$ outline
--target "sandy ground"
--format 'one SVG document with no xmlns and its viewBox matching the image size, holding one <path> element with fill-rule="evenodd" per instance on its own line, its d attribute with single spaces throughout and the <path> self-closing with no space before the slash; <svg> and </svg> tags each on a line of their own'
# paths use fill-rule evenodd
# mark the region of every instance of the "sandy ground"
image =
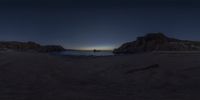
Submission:
<svg viewBox="0 0 200 100">
<path fill-rule="evenodd" d="M 151 53 L 130 55 L 126 55 L 103 57 L 61 57 L 53 55 L 34 53 L 11 52 L 5 51 L 0 53 L 0 100 L 200 100 L 200 54 L 196 54 L 194 53 L 168 54 Z"/>
</svg>

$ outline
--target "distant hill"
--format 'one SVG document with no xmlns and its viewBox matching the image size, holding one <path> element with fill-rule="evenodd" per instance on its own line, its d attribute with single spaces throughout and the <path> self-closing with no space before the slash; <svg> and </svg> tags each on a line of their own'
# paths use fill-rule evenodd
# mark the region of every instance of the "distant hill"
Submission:
<svg viewBox="0 0 200 100">
<path fill-rule="evenodd" d="M 200 43 L 199 41 L 195 41 L 183 40 L 172 38 L 166 36 L 162 33 L 149 33 L 144 36 L 140 37 L 138 37 L 136 41 L 126 43 L 121 46 L 113 51 L 113 53 L 118 54 L 123 54 L 138 53 L 143 52 L 160 51 L 200 51 Z"/>
<path fill-rule="evenodd" d="M 1 41 L 0 44 L 0 50 L 8 50 L 23 51 L 28 51 L 43 52 L 48 52 L 61 51 L 65 51 L 65 50 L 62 46 L 56 45 L 43 45 L 45 46 L 36 43 L 34 42 L 24 42 L 8 41 Z"/>
</svg>

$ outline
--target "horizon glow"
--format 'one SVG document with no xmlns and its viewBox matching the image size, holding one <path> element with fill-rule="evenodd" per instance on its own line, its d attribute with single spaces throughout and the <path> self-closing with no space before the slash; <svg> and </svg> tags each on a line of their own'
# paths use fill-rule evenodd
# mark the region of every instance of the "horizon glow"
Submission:
<svg viewBox="0 0 200 100">
<path fill-rule="evenodd" d="M 161 0 L 163 1 L 153 0 L 151 2 L 148 0 L 115 0 L 113 3 L 113 0 L 107 0 L 97 1 L 93 0 L 92 2 L 80 0 L 73 0 L 59 1 L 50 0 L 46 1 L 40 0 L 27 0 L 14 1 L 12 0 L 6 0 L 6 2 L 0 0 L 0 14 L 1 12 L 0 21 L 0 41 L 33 41 L 40 44 L 49 44 L 60 45 L 67 49 L 72 49 L 91 50 L 95 49 L 104 50 L 112 50 L 118 47 L 122 44 L 128 42 L 134 41 L 136 37 L 141 36 L 147 33 L 154 32 L 161 32 L 165 33 L 165 35 L 179 39 L 196 40 L 200 40 L 200 12 L 199 14 L 200 9 L 199 5 L 200 1 L 194 2 L 191 1 L 183 2 L 181 0 L 177 1 Z"/>
<path fill-rule="evenodd" d="M 89 47 L 77 48 L 79 50 L 95 50 L 93 49 L 100 50 L 113 50 L 114 48 L 115 47 L 105 46 L 91 46 L 93 47 Z"/>
</svg>

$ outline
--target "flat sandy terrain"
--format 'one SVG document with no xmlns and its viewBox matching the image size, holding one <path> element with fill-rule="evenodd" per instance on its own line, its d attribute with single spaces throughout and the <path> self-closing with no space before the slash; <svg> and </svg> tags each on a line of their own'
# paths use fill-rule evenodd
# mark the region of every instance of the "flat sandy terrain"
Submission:
<svg viewBox="0 0 200 100">
<path fill-rule="evenodd" d="M 53 55 L 34 53 L 10 52 L 6 51 L 4 52 L 0 52 L 0 100 L 200 100 L 200 54 L 190 53 L 172 54 L 148 53 L 144 54 L 126 55 L 103 57 L 61 57 Z"/>
</svg>

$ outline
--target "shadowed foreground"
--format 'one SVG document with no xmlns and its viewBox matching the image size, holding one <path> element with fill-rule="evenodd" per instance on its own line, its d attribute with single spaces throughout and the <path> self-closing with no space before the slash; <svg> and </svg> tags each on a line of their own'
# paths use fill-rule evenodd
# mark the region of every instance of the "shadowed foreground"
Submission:
<svg viewBox="0 0 200 100">
<path fill-rule="evenodd" d="M 149 53 L 130 55 L 125 55 L 105 57 L 60 57 L 46 54 L 14 52 L 10 51 L 5 51 L 0 53 L 0 100 L 199 100 L 200 98 L 200 54 L 192 53 L 180 53 L 173 54 L 167 53 Z"/>
</svg>

